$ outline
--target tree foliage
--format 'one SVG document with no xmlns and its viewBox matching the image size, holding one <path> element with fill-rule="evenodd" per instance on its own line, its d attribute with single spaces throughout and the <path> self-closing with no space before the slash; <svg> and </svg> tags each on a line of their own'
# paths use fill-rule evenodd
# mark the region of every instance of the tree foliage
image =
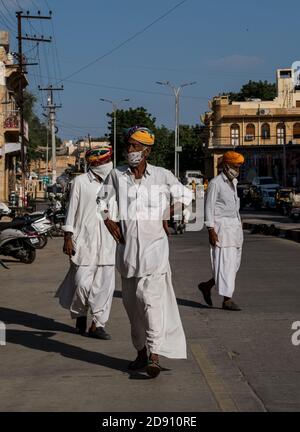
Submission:
<svg viewBox="0 0 300 432">
<path fill-rule="evenodd" d="M 241 88 L 239 92 L 229 92 L 229 99 L 232 101 L 246 101 L 247 99 L 251 99 L 255 98 L 268 101 L 269 100 L 273 100 L 276 96 L 276 87 L 275 83 L 270 83 L 267 81 L 255 81 L 249 80 L 248 84 L 244 84 Z"/>
<path fill-rule="evenodd" d="M 38 150 L 38 147 L 46 147 L 47 137 L 47 129 L 46 124 L 40 121 L 34 110 L 37 99 L 31 92 L 25 91 L 24 94 L 24 119 L 28 122 L 29 134 L 29 142 L 27 148 L 27 154 L 29 160 L 41 158 L 45 157 L 44 153 Z M 57 138 L 56 143 L 57 147 L 61 145 L 61 139 Z M 49 155 L 51 155 L 51 148 L 49 151 Z"/>
<path fill-rule="evenodd" d="M 149 158 L 149 162 L 155 165 L 174 170 L 174 131 L 169 129 L 165 126 L 156 127 L 156 119 L 143 107 L 139 107 L 135 109 L 131 108 L 127 110 L 119 110 L 116 112 L 117 118 L 117 162 L 119 164 L 124 162 L 123 152 L 125 148 L 124 135 L 124 129 L 136 125 L 144 126 L 150 128 L 155 134 L 155 144 Z M 180 125 L 180 146 L 184 147 L 180 156 L 180 172 L 189 169 L 201 169 L 203 161 L 203 147 L 202 143 L 204 143 L 203 128 L 198 125 L 194 126 L 184 125 Z M 113 112 L 106 115 L 110 118 L 108 126 L 109 130 L 108 138 L 113 144 Z"/>
</svg>

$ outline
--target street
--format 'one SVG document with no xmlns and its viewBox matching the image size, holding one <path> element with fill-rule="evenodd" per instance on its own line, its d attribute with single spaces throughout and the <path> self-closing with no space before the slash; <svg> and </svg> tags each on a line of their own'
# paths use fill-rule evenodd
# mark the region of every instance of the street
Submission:
<svg viewBox="0 0 300 432">
<path fill-rule="evenodd" d="M 207 235 L 204 230 L 199 233 L 188 233 L 170 238 L 170 251 L 174 286 L 188 343 L 188 360 L 160 359 L 164 370 L 156 380 L 149 379 L 144 372 L 129 373 L 126 364 L 136 356 L 131 344 L 129 324 L 121 299 L 120 280 L 118 276 L 111 316 L 107 328 L 112 337 L 112 341 L 100 341 L 74 334 L 74 325 L 67 311 L 62 309 L 54 295 L 68 268 L 68 258 L 62 254 L 62 238 L 51 239 L 45 249 L 38 251 L 36 260 L 31 266 L 7 261 L 10 270 L 1 269 L 1 296 L 0 319 L 6 326 L 6 346 L 1 346 L 0 411 L 196 411 L 300 411 L 300 346 L 294 346 L 291 341 L 293 321 L 300 321 L 299 260 L 300 244 L 287 240 L 246 233 L 242 265 L 238 277 L 235 299 L 242 308 L 242 312 L 230 312 L 220 309 L 222 299 L 213 293 L 214 308 L 210 309 L 203 305 L 203 300 L 197 288 L 198 282 L 211 277 Z"/>
</svg>

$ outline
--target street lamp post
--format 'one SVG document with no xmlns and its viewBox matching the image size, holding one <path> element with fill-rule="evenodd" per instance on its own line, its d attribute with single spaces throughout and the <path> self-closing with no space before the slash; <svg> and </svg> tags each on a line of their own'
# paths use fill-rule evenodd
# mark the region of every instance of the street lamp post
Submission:
<svg viewBox="0 0 300 432">
<path fill-rule="evenodd" d="M 118 105 L 122 102 L 126 102 L 130 100 L 131 99 L 122 99 L 117 101 L 107 100 L 109 99 L 100 98 L 100 101 L 107 102 L 111 104 L 113 109 L 113 120 L 114 126 L 113 131 L 114 151 L 113 164 L 115 169 L 117 162 L 116 153 L 117 155 L 116 148 L 116 144 L 117 136 L 116 138 L 117 132 L 117 118 L 116 114 L 118 107 Z"/>
<path fill-rule="evenodd" d="M 179 148 L 179 95 L 182 88 L 187 86 L 196 84 L 196 82 L 192 82 L 181 84 L 180 86 L 176 87 L 173 85 L 168 81 L 164 82 L 159 81 L 155 82 L 160 85 L 164 85 L 169 87 L 173 90 L 175 98 L 175 128 L 174 157 L 174 173 L 177 178 L 179 175 L 179 154 L 178 156 Z"/>
</svg>

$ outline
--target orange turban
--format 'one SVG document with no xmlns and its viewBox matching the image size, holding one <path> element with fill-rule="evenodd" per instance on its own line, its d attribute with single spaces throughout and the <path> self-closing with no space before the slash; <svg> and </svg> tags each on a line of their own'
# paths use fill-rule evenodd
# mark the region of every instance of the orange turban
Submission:
<svg viewBox="0 0 300 432">
<path fill-rule="evenodd" d="M 225 164 L 243 164 L 244 162 L 244 156 L 241 154 L 234 151 L 226 151 L 228 152 L 224 153 L 222 161 Z"/>
</svg>

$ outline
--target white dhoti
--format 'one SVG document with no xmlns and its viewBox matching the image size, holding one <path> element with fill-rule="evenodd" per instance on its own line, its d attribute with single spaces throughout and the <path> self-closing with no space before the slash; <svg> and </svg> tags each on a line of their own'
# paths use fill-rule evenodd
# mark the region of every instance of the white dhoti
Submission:
<svg viewBox="0 0 300 432">
<path fill-rule="evenodd" d="M 241 247 L 211 247 L 210 251 L 213 275 L 215 281 L 215 285 L 218 292 L 221 296 L 232 298 L 234 292 L 236 275 L 239 269 L 241 261 L 242 249 Z"/>
<path fill-rule="evenodd" d="M 85 266 L 77 266 L 71 263 L 70 269 L 56 294 L 62 307 L 70 310 L 72 318 L 76 318 L 82 316 L 86 317 L 89 307 L 94 321 L 97 327 L 104 327 L 109 317 L 115 285 L 115 268 L 113 265 Z"/>
<path fill-rule="evenodd" d="M 171 275 L 171 269 L 167 273 L 161 274 L 154 274 L 143 277 L 122 278 L 122 284 L 123 302 L 131 324 L 131 334 L 134 347 L 139 351 L 147 344 L 150 352 L 170 358 L 186 358 L 186 341 L 172 284 Z"/>
</svg>

